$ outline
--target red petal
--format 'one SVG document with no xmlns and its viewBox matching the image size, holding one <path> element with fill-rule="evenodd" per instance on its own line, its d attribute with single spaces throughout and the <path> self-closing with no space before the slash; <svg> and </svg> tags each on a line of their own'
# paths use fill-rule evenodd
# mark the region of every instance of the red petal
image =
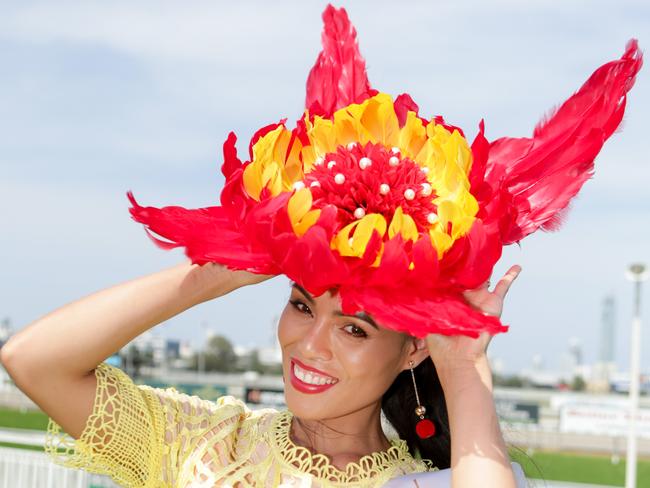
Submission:
<svg viewBox="0 0 650 488">
<path fill-rule="evenodd" d="M 309 74 L 307 82 L 306 107 L 311 113 L 329 117 L 338 109 L 353 103 L 359 103 L 378 92 L 371 89 L 366 72 L 365 62 L 360 53 L 356 37 L 356 31 L 350 22 L 346 11 L 342 8 L 338 9 L 329 4 L 323 13 L 324 28 L 322 36 L 322 42 L 323 48 Z"/>
<path fill-rule="evenodd" d="M 394 109 L 399 122 L 399 126 L 402 127 L 405 125 L 408 112 L 411 111 L 418 115 L 419 107 L 413 100 L 409 94 L 403 93 L 396 98 L 394 102 Z"/>
<path fill-rule="evenodd" d="M 242 163 L 237 156 L 236 144 L 237 138 L 234 132 L 230 132 L 223 146 L 223 150 L 224 162 L 222 166 L 222 173 L 226 179 L 237 169 L 241 168 Z"/>
</svg>

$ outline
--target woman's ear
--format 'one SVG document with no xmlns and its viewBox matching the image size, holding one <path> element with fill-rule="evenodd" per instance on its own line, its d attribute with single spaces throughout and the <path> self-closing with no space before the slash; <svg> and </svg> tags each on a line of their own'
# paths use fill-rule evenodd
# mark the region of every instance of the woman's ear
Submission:
<svg viewBox="0 0 650 488">
<path fill-rule="evenodd" d="M 429 356 L 429 351 L 425 339 L 421 338 L 411 337 L 409 340 L 407 354 L 402 369 L 405 370 L 416 367 Z M 411 362 L 413 363 L 411 367 Z"/>
</svg>

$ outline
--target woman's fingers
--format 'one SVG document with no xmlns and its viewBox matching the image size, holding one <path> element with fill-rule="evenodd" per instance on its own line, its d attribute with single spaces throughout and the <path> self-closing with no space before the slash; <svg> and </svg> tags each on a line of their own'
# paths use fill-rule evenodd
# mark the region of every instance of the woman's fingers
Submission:
<svg viewBox="0 0 650 488">
<path fill-rule="evenodd" d="M 513 282 L 521 272 L 521 267 L 518 265 L 513 265 L 499 281 L 496 285 L 493 293 L 500 297 L 502 299 L 504 299 L 510 287 Z"/>
</svg>

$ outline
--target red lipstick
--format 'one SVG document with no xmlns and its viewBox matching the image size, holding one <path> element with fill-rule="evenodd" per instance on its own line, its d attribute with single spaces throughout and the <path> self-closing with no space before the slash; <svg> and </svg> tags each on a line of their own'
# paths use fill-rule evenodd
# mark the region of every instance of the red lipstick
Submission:
<svg viewBox="0 0 650 488">
<path fill-rule="evenodd" d="M 299 361 L 291 357 L 290 364 L 290 370 L 289 375 L 292 386 L 298 391 L 308 394 L 314 394 L 323 392 L 335 385 L 338 381 L 330 375 L 311 367 L 305 365 Z M 296 365 L 301 369 L 312 372 L 324 377 L 333 378 L 335 382 L 328 384 L 316 385 L 304 382 L 295 375 L 294 365 Z"/>
</svg>

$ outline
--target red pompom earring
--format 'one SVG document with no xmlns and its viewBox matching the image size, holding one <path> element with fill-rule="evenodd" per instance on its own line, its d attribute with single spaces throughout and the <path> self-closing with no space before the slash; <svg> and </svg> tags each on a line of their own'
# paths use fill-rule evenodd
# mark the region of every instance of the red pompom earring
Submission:
<svg viewBox="0 0 650 488">
<path fill-rule="evenodd" d="M 415 411 L 415 413 L 420 419 L 416 425 L 416 434 L 422 439 L 426 439 L 434 436 L 436 431 L 434 423 L 429 419 L 425 419 L 426 408 L 420 404 L 420 401 L 413 368 L 415 362 L 411 361 L 409 363 L 417 404 Z"/>
</svg>

